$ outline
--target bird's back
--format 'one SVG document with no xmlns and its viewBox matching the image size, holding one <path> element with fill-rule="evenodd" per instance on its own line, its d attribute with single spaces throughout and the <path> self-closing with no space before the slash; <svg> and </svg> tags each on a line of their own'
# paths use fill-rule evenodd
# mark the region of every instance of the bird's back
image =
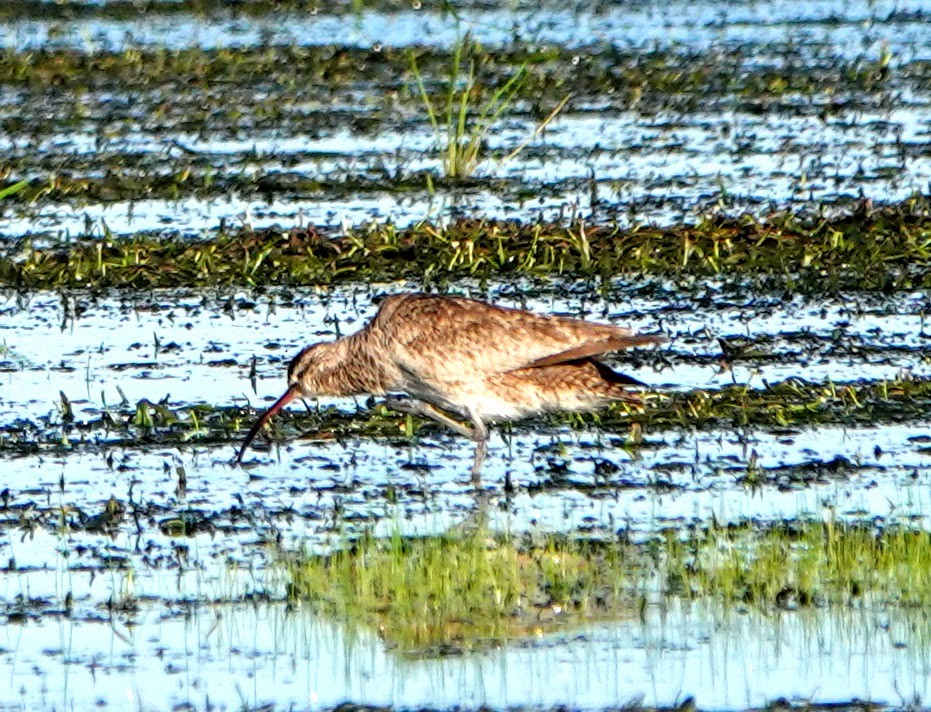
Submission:
<svg viewBox="0 0 931 712">
<path fill-rule="evenodd" d="M 369 326 L 370 336 L 378 341 L 383 352 L 401 369 L 429 381 L 454 381 L 470 377 L 490 377 L 523 368 L 549 365 L 588 357 L 638 344 L 658 342 L 659 338 L 637 336 L 628 329 L 571 318 L 502 307 L 467 298 L 424 294 L 402 294 L 387 298 Z"/>
</svg>

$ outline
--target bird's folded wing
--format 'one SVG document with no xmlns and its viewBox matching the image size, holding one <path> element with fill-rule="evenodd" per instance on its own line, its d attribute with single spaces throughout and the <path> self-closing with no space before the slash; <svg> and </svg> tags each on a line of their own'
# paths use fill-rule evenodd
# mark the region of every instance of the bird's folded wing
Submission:
<svg viewBox="0 0 931 712">
<path fill-rule="evenodd" d="M 390 305 L 380 326 L 385 331 L 393 360 L 406 372 L 428 381 L 451 381 L 474 378 L 477 373 L 489 376 L 523 368 L 542 366 L 588 357 L 637 345 L 656 343 L 663 339 L 652 336 L 639 336 L 622 327 L 499 307 L 471 300 L 427 295 L 411 295 Z"/>
<path fill-rule="evenodd" d="M 652 345 L 665 342 L 664 338 L 651 335 L 631 335 L 629 336 L 618 336 L 603 340 L 593 340 L 580 345 L 536 360 L 524 366 L 532 368 L 548 366 L 592 357 L 637 346 Z"/>
</svg>

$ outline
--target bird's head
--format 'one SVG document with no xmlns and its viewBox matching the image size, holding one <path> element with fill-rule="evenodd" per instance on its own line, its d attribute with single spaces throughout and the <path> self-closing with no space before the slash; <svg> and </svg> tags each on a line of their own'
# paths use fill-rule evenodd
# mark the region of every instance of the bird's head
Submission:
<svg viewBox="0 0 931 712">
<path fill-rule="evenodd" d="M 328 376 L 340 366 L 340 359 L 333 342 L 323 342 L 305 348 L 292 359 L 288 367 L 287 377 L 289 390 L 296 390 L 297 394 L 307 397 L 312 397 L 324 395 L 333 395 L 332 388 L 327 386 Z"/>
<path fill-rule="evenodd" d="M 288 387 L 284 394 L 271 406 L 264 413 L 249 431 L 237 455 L 235 463 L 239 464 L 247 448 L 256 435 L 270 418 L 296 397 L 310 397 L 333 394 L 332 388 L 327 387 L 327 377 L 339 364 L 339 356 L 333 342 L 316 344 L 306 348 L 293 358 L 288 367 Z"/>
</svg>

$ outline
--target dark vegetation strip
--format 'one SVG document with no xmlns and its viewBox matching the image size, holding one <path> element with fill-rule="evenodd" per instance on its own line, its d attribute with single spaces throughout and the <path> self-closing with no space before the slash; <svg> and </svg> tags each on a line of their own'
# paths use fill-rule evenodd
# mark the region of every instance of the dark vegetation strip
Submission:
<svg viewBox="0 0 931 712">
<path fill-rule="evenodd" d="M 836 102 L 860 100 L 894 86 L 909 86 L 918 91 L 931 85 L 927 61 L 903 61 L 892 70 L 885 56 L 815 59 L 792 46 L 780 47 L 772 66 L 761 65 L 759 47 L 752 45 L 698 52 L 675 47 L 646 50 L 596 46 L 576 50 L 517 43 L 499 51 L 470 47 L 470 58 L 475 60 L 475 100 L 503 85 L 523 66 L 527 71 L 516 96 L 547 105 L 538 108 L 544 116 L 564 95 L 609 97 L 631 108 L 657 94 L 695 102 L 694 108 L 702 108 L 710 96 L 735 95 L 750 99 L 831 94 Z M 321 90 L 361 84 L 395 86 L 412 83 L 412 51 L 407 48 L 366 49 L 335 45 L 313 46 L 272 46 L 245 48 L 128 49 L 121 51 L 88 53 L 73 49 L 8 50 L 0 54 L 0 83 L 47 91 L 109 89 L 125 86 L 136 92 L 173 87 L 181 95 L 212 88 L 254 85 L 319 96 Z M 417 66 L 430 91 L 442 101 L 454 48 L 420 48 L 415 49 Z"/>
<path fill-rule="evenodd" d="M 190 197 L 205 199 L 234 195 L 269 200 L 286 197 L 313 199 L 325 194 L 344 196 L 390 192 L 400 194 L 414 190 L 425 191 L 429 179 L 438 189 L 454 183 L 426 171 L 409 173 L 401 177 L 385 168 L 373 169 L 369 175 L 345 172 L 341 175 L 317 178 L 300 173 L 282 171 L 253 175 L 243 172 L 227 173 L 227 168 L 215 169 L 208 164 L 195 171 L 192 161 L 181 161 L 176 170 L 168 173 L 115 165 L 113 170 L 103 177 L 86 176 L 69 169 L 56 171 L 46 181 L 34 180 L 6 202 L 85 205 L 92 203 L 109 203 L 121 201 L 157 200 L 174 201 Z M 514 189 L 518 190 L 526 184 L 513 181 Z M 11 183 L 0 181 L 0 188 Z M 242 163 L 252 160 L 247 156 Z"/>
<path fill-rule="evenodd" d="M 43 0 L 3 0 L 0 4 L 0 18 L 7 21 L 24 19 L 57 21 L 83 19 L 120 20 L 142 19 L 146 16 L 160 15 L 169 16 L 188 14 L 201 16 L 210 13 L 222 13 L 226 16 L 260 17 L 286 8 L 311 13 L 318 4 L 307 0 L 253 0 L 232 4 L 226 0 L 183 0 L 166 2 L 157 0 L 107 0 L 103 2 L 88 2 L 77 0 L 58 0 L 54 2 Z M 329 12 L 337 11 L 348 12 L 352 11 L 353 3 L 327 3 Z M 386 8 L 402 9 L 411 7 L 409 3 L 398 2 L 392 3 L 387 0 L 378 0 Z"/>
<path fill-rule="evenodd" d="M 522 223 L 518 221 L 462 220 L 444 228 L 425 222 L 403 230 L 382 224 L 338 234 L 312 228 L 226 231 L 201 241 L 140 235 L 117 239 L 89 239 L 48 247 L 35 247 L 27 238 L 9 246 L 0 254 L 0 287 L 13 289 L 203 287 L 226 285 L 324 285 L 352 281 L 406 279 L 433 284 L 450 278 L 566 275 L 609 278 L 647 274 L 686 278 L 711 276 L 743 282 L 751 277 L 763 288 L 784 288 L 822 293 L 843 289 L 892 290 L 931 286 L 931 216 L 927 199 L 915 198 L 880 210 L 865 202 L 852 213 L 834 218 L 802 218 L 787 212 L 762 222 L 749 218 L 708 218 L 693 226 L 619 228 L 613 225 Z"/>
<path fill-rule="evenodd" d="M 793 378 L 758 390 L 739 385 L 716 390 L 696 390 L 685 393 L 659 393 L 650 395 L 647 407 L 639 412 L 620 405 L 594 416 L 558 416 L 551 419 L 552 424 L 572 423 L 584 428 L 596 421 L 603 430 L 623 432 L 635 448 L 643 431 L 683 428 L 741 427 L 746 426 L 787 428 L 823 424 L 870 424 L 931 419 L 931 379 L 815 384 Z M 0 454 L 23 455 L 50 450 L 66 452 L 75 448 L 161 446 L 183 446 L 194 443 L 218 445 L 238 443 L 258 414 L 254 409 L 206 404 L 179 406 L 145 400 L 109 409 L 87 420 L 77 420 L 64 394 L 57 412 L 34 421 L 19 419 L 0 427 Z M 286 411 L 274 419 L 265 436 L 278 441 L 307 435 L 321 440 L 365 437 L 406 438 L 423 431 L 436 433 L 439 426 L 405 417 L 379 406 L 351 413 L 332 408 Z"/>
<path fill-rule="evenodd" d="M 0 20 L 64 20 L 89 19 L 112 20 L 144 20 L 146 16 L 162 16 L 193 15 L 201 19 L 208 14 L 218 19 L 242 17 L 261 17 L 273 14 L 289 16 L 300 14 L 309 16 L 319 13 L 324 16 L 341 15 L 360 15 L 364 11 L 400 12 L 413 10 L 412 0 L 366 0 L 362 2 L 347 0 L 322 4 L 317 0 L 249 0 L 245 2 L 232 2 L 228 0 L 109 0 L 102 1 L 69 0 L 3 0 L 0 4 Z M 428 4 L 443 12 L 466 8 L 498 8 L 497 3 L 472 0 L 463 3 L 458 0 L 455 4 L 443 2 Z"/>
<path fill-rule="evenodd" d="M 278 200 L 300 201 L 341 200 L 388 196 L 404 200 L 408 195 L 427 203 L 439 190 L 458 200 L 469 190 L 488 193 L 507 203 L 527 204 L 543 197 L 562 198 L 571 193 L 591 195 L 601 213 L 636 212 L 636 203 L 613 203 L 596 197 L 599 190 L 614 191 L 618 183 L 616 179 L 578 176 L 562 179 L 542 180 L 513 176 L 480 180 L 468 176 L 444 174 L 440 169 L 407 170 L 402 162 L 415 159 L 413 154 L 397 154 L 397 167 L 376 159 L 367 167 L 352 164 L 352 158 L 340 157 L 343 168 L 328 168 L 326 174 L 313 170 L 309 173 L 275 169 L 251 172 L 244 169 L 261 163 L 249 154 L 220 166 L 210 164 L 208 160 L 172 159 L 172 171 L 157 170 L 152 166 L 119 165 L 119 158 L 101 157 L 99 164 L 113 166 L 104 176 L 85 173 L 82 158 L 26 157 L 8 160 L 7 166 L 18 165 L 23 172 L 34 174 L 39 169 L 36 162 L 59 163 L 46 179 L 25 180 L 25 186 L 2 201 L 27 215 L 38 206 L 45 208 L 65 204 L 76 208 L 121 202 L 132 204 L 138 201 L 178 201 L 190 198 L 201 200 L 237 198 L 244 200 L 271 202 Z M 697 205 L 713 205 L 732 200 L 731 196 L 720 193 L 699 197 Z M 824 200 L 830 208 L 854 203 L 853 199 L 840 195 Z M 583 152 L 576 147 L 573 158 L 590 157 L 597 161 L 599 152 Z M 295 163 L 290 156 L 270 156 L 263 160 Z M 24 181 L 0 180 L 0 198 L 4 189 Z M 165 161 L 163 157 L 154 154 L 149 162 Z M 480 153 L 476 165 L 491 157 Z M 661 188 L 665 184 L 653 182 L 650 187 Z M 558 159 L 561 155 L 553 151 L 549 156 Z"/>
<path fill-rule="evenodd" d="M 189 15 L 202 19 L 206 16 L 217 19 L 279 15 L 284 19 L 300 15 L 318 15 L 322 17 L 346 15 L 361 17 L 364 12 L 396 13 L 414 10 L 424 14 L 455 17 L 455 13 L 464 11 L 501 10 L 500 3 L 489 0 L 440 0 L 436 2 L 421 3 L 413 0 L 344 0 L 322 4 L 319 0 L 255 0 L 233 2 L 228 0 L 1 0 L 0 5 L 0 21 L 43 20 L 54 21 L 90 19 L 127 21 L 147 17 Z M 613 9 L 609 3 L 592 3 L 581 0 L 530 2 L 522 1 L 508 4 L 508 9 L 518 13 L 550 8 L 560 13 L 591 14 Z M 931 15 L 923 10 L 894 9 L 877 13 L 870 23 L 876 25 L 901 22 L 918 23 L 931 21 Z M 831 25 L 845 22 L 843 17 L 830 16 L 812 21 L 799 20 L 797 24 L 820 24 Z M 737 7 L 750 3 L 736 2 Z"/>
</svg>

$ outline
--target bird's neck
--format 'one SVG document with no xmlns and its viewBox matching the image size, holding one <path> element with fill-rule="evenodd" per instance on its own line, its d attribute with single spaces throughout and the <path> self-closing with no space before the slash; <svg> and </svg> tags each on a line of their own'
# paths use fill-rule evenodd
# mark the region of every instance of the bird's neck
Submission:
<svg viewBox="0 0 931 712">
<path fill-rule="evenodd" d="M 321 384 L 329 392 L 337 396 L 347 396 L 367 394 L 382 395 L 387 392 L 387 379 L 384 369 L 377 360 L 378 354 L 369 341 L 367 331 L 364 330 L 334 341 L 331 345 L 336 366 L 328 370 L 321 379 Z"/>
</svg>

